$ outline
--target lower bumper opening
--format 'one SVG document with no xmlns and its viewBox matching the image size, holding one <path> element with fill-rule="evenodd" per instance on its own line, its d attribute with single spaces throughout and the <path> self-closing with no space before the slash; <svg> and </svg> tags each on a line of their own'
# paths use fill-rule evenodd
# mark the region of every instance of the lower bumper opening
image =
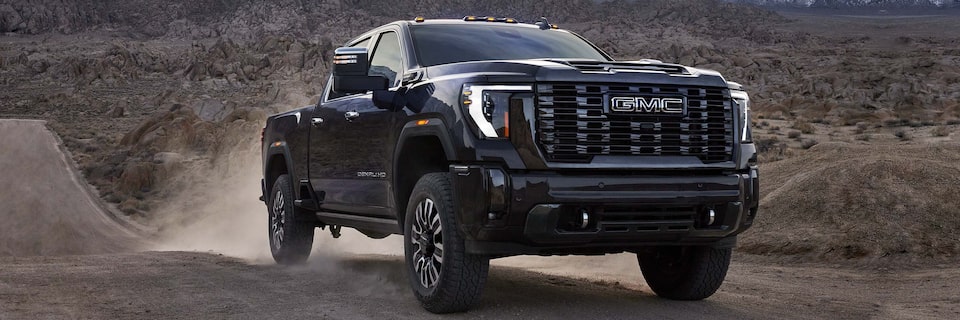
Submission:
<svg viewBox="0 0 960 320">
<path fill-rule="evenodd" d="M 658 241 L 662 240 L 677 241 L 690 237 L 723 237 L 736 229 L 739 215 L 743 209 L 741 201 L 728 203 L 704 204 L 693 206 L 620 205 L 584 205 L 552 204 L 536 206 L 527 216 L 524 234 L 531 242 L 543 244 L 631 241 Z"/>
<path fill-rule="evenodd" d="M 679 207 L 629 206 L 588 206 L 560 205 L 556 228 L 559 233 L 570 232 L 594 232 L 608 234 L 635 233 L 661 233 L 686 232 L 701 229 L 722 229 L 722 223 L 725 219 L 727 211 L 726 204 Z"/>
</svg>

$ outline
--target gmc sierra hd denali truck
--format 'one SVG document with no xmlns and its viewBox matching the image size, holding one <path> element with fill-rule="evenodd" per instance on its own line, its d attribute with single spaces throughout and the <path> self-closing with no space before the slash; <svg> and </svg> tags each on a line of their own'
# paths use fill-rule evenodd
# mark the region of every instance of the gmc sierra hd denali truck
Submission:
<svg viewBox="0 0 960 320">
<path fill-rule="evenodd" d="M 487 275 L 489 259 L 517 255 L 593 255 L 627 252 L 636 254 L 644 279 L 656 294 L 667 299 L 698 300 L 711 296 L 723 282 L 738 235 L 750 226 L 757 215 L 759 186 L 755 147 L 751 140 L 749 98 L 740 85 L 726 80 L 717 72 L 651 60 L 618 62 L 582 37 L 541 20 L 534 24 L 519 23 L 516 19 L 468 16 L 461 20 L 415 20 L 390 23 L 363 34 L 335 50 L 331 75 L 318 104 L 270 116 L 263 131 L 263 198 L 268 210 L 269 245 L 278 264 L 302 263 L 310 254 L 315 228 L 327 228 L 338 238 L 342 227 L 353 228 L 372 238 L 402 234 L 407 271 L 414 294 L 425 309 L 437 313 L 464 311 L 478 301 Z"/>
</svg>

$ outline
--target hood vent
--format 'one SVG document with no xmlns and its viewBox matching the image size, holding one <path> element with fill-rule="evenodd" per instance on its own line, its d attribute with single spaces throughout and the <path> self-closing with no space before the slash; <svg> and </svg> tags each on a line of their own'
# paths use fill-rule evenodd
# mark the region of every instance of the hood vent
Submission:
<svg viewBox="0 0 960 320">
<path fill-rule="evenodd" d="M 551 60 L 551 61 L 568 65 L 576 68 L 583 72 L 606 73 L 629 72 L 660 72 L 673 75 L 690 75 L 691 73 L 683 65 L 668 64 L 655 60 L 644 60 L 629 62 L 607 61 L 585 60 Z"/>
</svg>

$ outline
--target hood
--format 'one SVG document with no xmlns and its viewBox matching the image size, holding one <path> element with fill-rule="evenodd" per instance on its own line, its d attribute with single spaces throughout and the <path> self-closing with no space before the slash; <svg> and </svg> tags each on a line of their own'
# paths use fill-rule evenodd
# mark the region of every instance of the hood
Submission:
<svg viewBox="0 0 960 320">
<path fill-rule="evenodd" d="M 506 82 L 510 83 L 521 82 L 529 83 L 536 82 L 623 83 L 633 83 L 719 87 L 728 87 L 727 82 L 718 72 L 675 64 L 664 63 L 656 60 L 621 61 L 574 60 L 560 59 L 533 59 L 529 60 L 501 60 L 464 62 L 428 67 L 425 74 L 432 80 L 440 80 L 444 78 L 485 77 L 488 82 Z"/>
</svg>

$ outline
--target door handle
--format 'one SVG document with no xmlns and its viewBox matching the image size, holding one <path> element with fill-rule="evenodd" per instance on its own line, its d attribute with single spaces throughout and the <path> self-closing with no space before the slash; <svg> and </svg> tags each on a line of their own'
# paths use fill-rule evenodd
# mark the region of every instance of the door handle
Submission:
<svg viewBox="0 0 960 320">
<path fill-rule="evenodd" d="M 316 117 L 311 119 L 311 124 L 315 127 L 319 127 L 323 124 L 324 120 L 322 118 Z"/>
<path fill-rule="evenodd" d="M 344 116 L 347 121 L 352 121 L 360 117 L 360 113 L 356 111 L 347 111 L 349 112 L 345 112 Z"/>
</svg>

